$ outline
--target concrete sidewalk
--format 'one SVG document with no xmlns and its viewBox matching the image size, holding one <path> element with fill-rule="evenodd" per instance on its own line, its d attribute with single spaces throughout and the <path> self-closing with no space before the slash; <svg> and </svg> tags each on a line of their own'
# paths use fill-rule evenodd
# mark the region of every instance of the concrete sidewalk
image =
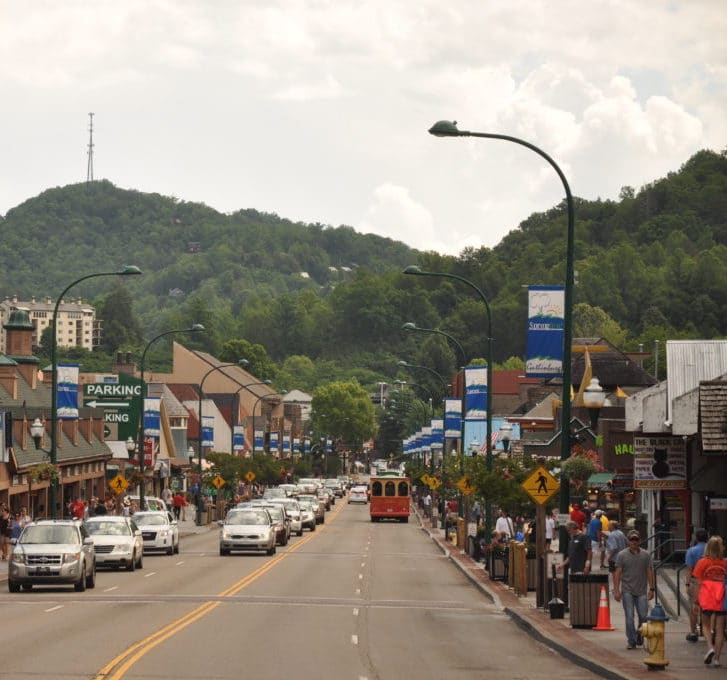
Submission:
<svg viewBox="0 0 727 680">
<path fill-rule="evenodd" d="M 610 594 L 610 621 L 615 631 L 600 631 L 572 628 L 567 612 L 564 619 L 551 619 L 548 611 L 536 606 L 535 592 L 529 592 L 526 597 L 519 597 L 504 583 L 490 579 L 482 564 L 475 561 L 445 538 L 442 529 L 432 528 L 430 522 L 419 516 L 421 527 L 439 547 L 482 593 L 502 609 L 520 626 L 541 642 L 572 661 L 609 680 L 629 680 L 658 677 L 667 680 L 713 678 L 721 669 L 703 665 L 703 658 L 708 648 L 703 637 L 696 643 L 688 643 L 685 638 L 690 629 L 686 613 L 678 620 L 670 620 L 666 623 L 665 656 L 670 663 L 664 671 L 650 671 L 643 662 L 648 653 L 642 648 L 627 651 L 623 609 L 620 603 L 615 602 Z M 727 649 L 724 649 L 721 661 L 727 667 Z"/>
</svg>

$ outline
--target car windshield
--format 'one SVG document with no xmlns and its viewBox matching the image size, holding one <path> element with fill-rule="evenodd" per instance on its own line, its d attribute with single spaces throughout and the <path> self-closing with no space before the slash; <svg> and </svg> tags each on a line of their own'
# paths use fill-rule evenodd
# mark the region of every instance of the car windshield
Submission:
<svg viewBox="0 0 727 680">
<path fill-rule="evenodd" d="M 86 523 L 86 527 L 89 533 L 93 535 L 110 535 L 127 536 L 131 533 L 128 525 L 124 522 L 100 521 L 92 521 Z"/>
<path fill-rule="evenodd" d="M 269 517 L 266 512 L 236 511 L 230 511 L 225 522 L 228 524 L 251 525 L 270 525 Z"/>
<path fill-rule="evenodd" d="M 160 525 L 167 525 L 167 518 L 162 514 L 146 514 L 136 513 L 134 516 L 135 522 L 139 525 L 155 526 Z"/>
<path fill-rule="evenodd" d="M 79 537 L 77 529 L 72 526 L 59 526 L 41 525 L 39 526 L 27 526 L 20 538 L 19 543 L 24 544 L 75 544 L 79 543 Z"/>
<path fill-rule="evenodd" d="M 266 509 L 270 515 L 274 520 L 282 520 L 284 517 L 284 511 L 282 507 L 270 506 L 266 506 L 265 510 Z"/>
</svg>

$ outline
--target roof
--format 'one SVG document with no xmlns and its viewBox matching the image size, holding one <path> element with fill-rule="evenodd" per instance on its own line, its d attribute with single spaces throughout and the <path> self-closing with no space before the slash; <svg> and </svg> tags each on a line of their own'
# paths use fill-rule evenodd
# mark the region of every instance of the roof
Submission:
<svg viewBox="0 0 727 680">
<path fill-rule="evenodd" d="M 170 386 L 164 383 L 147 383 L 148 396 L 153 397 L 159 397 L 164 403 L 166 410 L 168 416 L 181 417 L 188 417 L 188 411 L 174 393 Z"/>
<path fill-rule="evenodd" d="M 523 370 L 493 370 L 492 375 L 493 385 L 492 390 L 493 394 L 510 394 L 519 395 L 521 385 L 526 384 L 538 385 L 541 381 L 539 378 L 533 378 L 527 377 L 523 374 Z"/>
<path fill-rule="evenodd" d="M 288 392 L 284 395 L 282 400 L 286 403 L 294 402 L 305 403 L 309 403 L 313 400 L 311 395 L 300 390 L 295 389 Z"/>
<path fill-rule="evenodd" d="M 634 387 L 643 388 L 656 384 L 656 379 L 625 354 L 603 338 L 575 338 L 572 345 L 590 347 L 599 347 L 598 351 L 589 351 L 593 377 L 597 377 L 604 390 L 613 391 L 617 387 Z M 585 352 L 573 352 L 572 357 L 572 382 L 574 386 L 579 386 L 583 378 L 585 366 Z"/>
<path fill-rule="evenodd" d="M 699 410 L 700 428 L 702 440 L 702 449 L 705 454 L 727 452 L 727 381 L 723 380 L 703 381 L 699 386 Z"/>
<path fill-rule="evenodd" d="M 713 380 L 727 373 L 727 340 L 669 340 L 666 344 L 666 351 L 668 402 L 670 410 L 673 400 L 697 387 L 701 382 Z"/>
</svg>

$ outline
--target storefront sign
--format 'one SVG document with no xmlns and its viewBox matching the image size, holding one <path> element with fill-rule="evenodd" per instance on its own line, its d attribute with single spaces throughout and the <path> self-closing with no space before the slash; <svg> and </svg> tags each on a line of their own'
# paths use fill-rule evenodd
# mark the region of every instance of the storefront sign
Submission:
<svg viewBox="0 0 727 680">
<path fill-rule="evenodd" d="M 661 436 L 653 437 L 643 436 L 634 438 L 634 488 L 641 489 L 687 489 L 686 464 L 686 447 L 684 439 L 679 436 Z"/>
</svg>

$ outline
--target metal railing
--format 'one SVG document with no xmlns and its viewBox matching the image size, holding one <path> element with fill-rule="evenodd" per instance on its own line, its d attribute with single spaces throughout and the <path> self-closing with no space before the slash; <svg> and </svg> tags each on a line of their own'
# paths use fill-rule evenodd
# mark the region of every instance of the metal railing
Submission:
<svg viewBox="0 0 727 680">
<path fill-rule="evenodd" d="M 680 574 L 684 567 L 683 557 L 687 547 L 686 539 L 673 537 L 668 532 L 658 532 L 646 538 L 647 546 L 654 546 L 649 549 L 654 565 L 655 587 L 655 603 L 659 603 L 659 575 L 660 569 L 681 563 L 676 572 L 676 599 L 677 617 L 681 612 L 681 583 Z"/>
</svg>

